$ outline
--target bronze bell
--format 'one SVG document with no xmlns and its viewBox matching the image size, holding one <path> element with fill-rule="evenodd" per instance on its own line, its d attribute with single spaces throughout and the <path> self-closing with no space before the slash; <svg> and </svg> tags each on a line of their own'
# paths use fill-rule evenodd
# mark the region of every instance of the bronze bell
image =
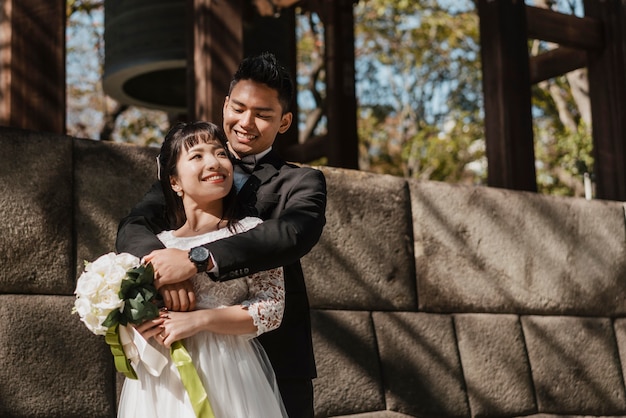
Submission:
<svg viewBox="0 0 626 418">
<path fill-rule="evenodd" d="M 185 29 L 187 24 L 185 0 L 104 0 L 105 20 L 105 58 L 103 84 L 105 93 L 121 103 L 162 110 L 171 113 L 185 113 L 187 108 L 186 93 L 186 42 Z"/>
</svg>

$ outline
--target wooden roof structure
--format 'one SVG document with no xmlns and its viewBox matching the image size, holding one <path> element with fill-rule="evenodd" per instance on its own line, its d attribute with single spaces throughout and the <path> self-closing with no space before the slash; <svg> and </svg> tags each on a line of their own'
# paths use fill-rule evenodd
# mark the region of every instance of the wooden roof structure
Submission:
<svg viewBox="0 0 626 418">
<path fill-rule="evenodd" d="M 621 0 L 584 0 L 585 16 L 581 18 L 528 6 L 521 0 L 478 0 L 485 107 L 485 127 L 488 167 L 488 185 L 518 190 L 537 191 L 530 98 L 531 84 L 583 67 L 588 69 L 592 114 L 595 168 L 596 198 L 626 201 L 626 7 Z M 189 26 L 189 37 L 192 41 L 189 54 L 188 115 L 190 119 L 221 120 L 221 107 L 231 76 L 239 62 L 246 55 L 272 49 L 288 67 L 295 69 L 296 50 L 294 6 L 306 7 L 318 13 L 325 26 L 328 136 L 300 145 L 295 130 L 277 144 L 289 159 L 302 162 L 326 155 L 330 166 L 358 169 L 358 142 L 356 124 L 356 97 L 354 85 L 354 0 L 232 0 L 224 3 L 207 0 L 184 0 L 194 19 Z M 65 134 L 65 0 L 0 0 L 0 125 Z M 541 39 L 560 44 L 558 49 L 537 57 L 529 57 L 527 39 Z"/>
</svg>

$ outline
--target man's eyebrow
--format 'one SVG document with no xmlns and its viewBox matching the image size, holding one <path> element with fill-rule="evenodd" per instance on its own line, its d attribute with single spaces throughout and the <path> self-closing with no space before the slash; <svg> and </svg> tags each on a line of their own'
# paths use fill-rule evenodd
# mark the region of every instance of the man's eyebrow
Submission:
<svg viewBox="0 0 626 418">
<path fill-rule="evenodd" d="M 274 112 L 275 110 L 271 107 L 253 107 L 254 110 L 257 111 Z M 232 103 L 233 101 L 235 105 L 243 107 L 247 107 L 245 104 L 235 99 L 231 99 Z"/>
</svg>

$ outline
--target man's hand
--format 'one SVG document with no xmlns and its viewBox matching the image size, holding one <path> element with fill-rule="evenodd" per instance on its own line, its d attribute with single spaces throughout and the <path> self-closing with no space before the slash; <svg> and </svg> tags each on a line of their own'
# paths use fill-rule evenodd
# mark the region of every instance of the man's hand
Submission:
<svg viewBox="0 0 626 418">
<path fill-rule="evenodd" d="M 156 250 L 144 257 L 144 261 L 152 263 L 155 279 L 154 284 L 163 298 L 164 304 L 169 310 L 176 311 L 189 311 L 195 309 L 196 299 L 192 284 L 188 279 L 192 277 L 197 271 L 196 266 L 189 260 L 187 251 L 176 249 L 164 249 L 160 250 Z"/>
<path fill-rule="evenodd" d="M 192 277 L 198 271 L 193 262 L 188 257 L 188 251 L 171 248 L 156 250 L 144 257 L 145 263 L 152 263 L 155 277 L 154 285 L 158 289 L 165 285 L 177 283 L 184 281 Z"/>
<path fill-rule="evenodd" d="M 168 285 L 163 285 L 159 290 L 159 292 L 163 298 L 164 303 L 168 310 L 173 311 L 191 311 L 195 309 L 196 299 L 193 286 L 190 280 L 184 280 L 186 281 Z"/>
</svg>

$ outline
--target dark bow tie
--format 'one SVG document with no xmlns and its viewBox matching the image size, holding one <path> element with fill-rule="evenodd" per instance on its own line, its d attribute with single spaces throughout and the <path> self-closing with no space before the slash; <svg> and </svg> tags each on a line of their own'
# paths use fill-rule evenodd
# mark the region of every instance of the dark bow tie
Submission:
<svg viewBox="0 0 626 418">
<path fill-rule="evenodd" d="M 233 161 L 233 165 L 235 166 L 239 166 L 243 171 L 251 175 L 255 167 L 256 163 L 253 159 L 234 159 Z"/>
</svg>

